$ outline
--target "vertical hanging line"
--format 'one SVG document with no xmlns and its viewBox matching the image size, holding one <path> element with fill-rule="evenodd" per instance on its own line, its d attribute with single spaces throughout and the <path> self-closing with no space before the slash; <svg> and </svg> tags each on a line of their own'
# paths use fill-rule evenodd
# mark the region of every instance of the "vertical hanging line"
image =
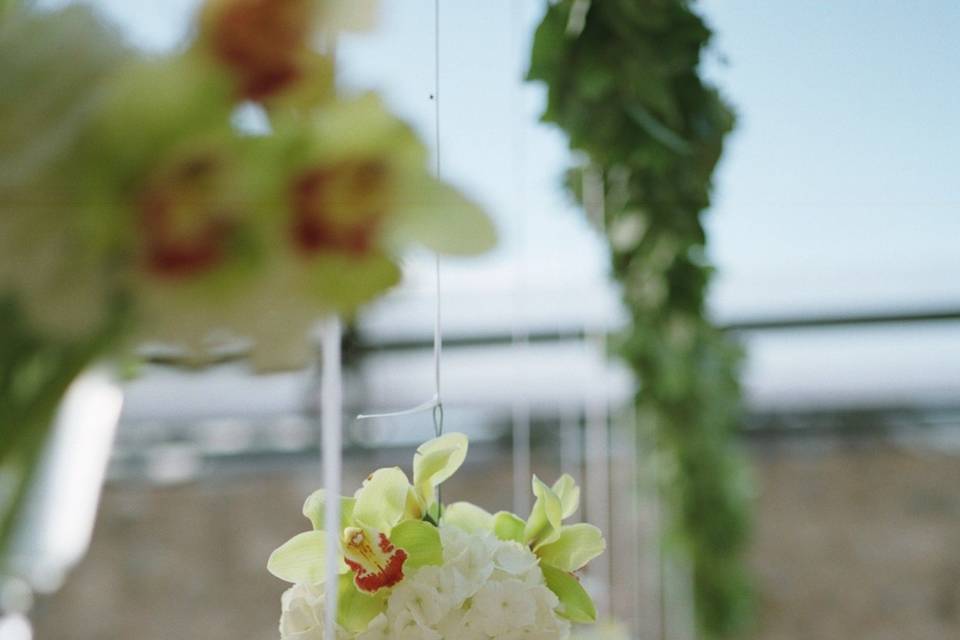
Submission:
<svg viewBox="0 0 960 640">
<path fill-rule="evenodd" d="M 520 380 L 513 390 L 511 402 L 513 504 L 514 512 L 520 514 L 527 513 L 530 508 L 530 479 L 532 475 L 531 436 L 531 413 L 529 401 L 528 378 L 529 332 L 526 323 L 526 307 L 528 270 L 527 265 L 527 219 L 525 171 L 526 163 L 523 118 L 526 114 L 524 106 L 522 71 L 512 78 L 514 87 L 510 94 L 512 117 L 510 123 L 512 131 L 511 163 L 512 183 L 518 249 L 514 263 L 512 300 L 511 339 L 511 356 L 516 358 Z M 513 57 L 514 71 L 520 71 L 523 58 L 523 31 L 525 3 L 514 1 L 510 15 L 509 34 L 510 50 Z"/>
<path fill-rule="evenodd" d="M 436 293 L 434 327 L 434 375 L 436 404 L 433 409 L 433 417 L 435 436 L 440 437 L 443 432 L 443 409 L 441 391 L 442 326 L 441 321 L 441 260 L 438 252 L 435 256 L 435 289 Z M 434 15 L 435 20 L 434 39 L 434 108 L 435 130 L 435 175 L 439 180 L 441 173 L 440 105 L 440 0 L 434 0 Z"/>
<path fill-rule="evenodd" d="M 339 550 L 341 525 L 340 518 L 340 501 L 334 497 L 341 495 L 342 459 L 342 400 L 341 329 L 339 317 L 333 315 L 324 322 L 322 338 L 321 401 L 323 484 L 327 497 L 325 508 L 326 537 L 325 616 L 325 638 L 335 638 L 338 590 L 330 587 L 338 584 L 340 559 Z"/>
<path fill-rule="evenodd" d="M 355 419 L 362 420 L 405 416 L 425 412 L 431 410 L 435 436 L 443 435 L 444 415 L 441 393 L 442 331 L 441 318 L 441 262 L 439 252 L 435 257 L 435 306 L 433 336 L 433 359 L 434 393 L 431 398 L 411 408 L 383 413 L 359 414 Z M 435 166 L 435 174 L 439 179 L 441 171 L 440 108 L 440 0 L 434 0 L 434 11 L 435 23 L 434 36 L 435 40 L 434 53 L 434 89 L 430 97 L 434 104 Z"/>
</svg>

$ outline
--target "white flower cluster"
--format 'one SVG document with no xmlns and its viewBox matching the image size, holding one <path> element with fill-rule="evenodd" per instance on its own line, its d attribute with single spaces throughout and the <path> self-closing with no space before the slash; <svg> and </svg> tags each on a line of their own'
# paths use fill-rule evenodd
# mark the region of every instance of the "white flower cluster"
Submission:
<svg viewBox="0 0 960 640">
<path fill-rule="evenodd" d="M 281 600 L 282 610 L 279 627 L 282 640 L 324 640 L 325 605 L 323 587 L 300 584 L 296 584 L 282 594 Z M 338 640 L 351 640 L 352 634 L 338 627 L 336 635 Z"/>
<path fill-rule="evenodd" d="M 412 571 L 391 591 L 386 610 L 371 621 L 367 629 L 355 636 L 357 640 L 566 640 L 570 637 L 570 624 L 554 612 L 559 603 L 555 594 L 546 587 L 536 556 L 527 548 L 515 542 L 500 541 L 488 533 L 467 533 L 454 526 L 443 524 L 440 528 L 444 562 L 442 566 L 426 566 Z M 284 594 L 280 629 L 283 640 L 323 640 L 323 602 L 322 589 L 296 585 Z M 337 640 L 354 638 L 343 629 L 338 629 Z"/>
</svg>

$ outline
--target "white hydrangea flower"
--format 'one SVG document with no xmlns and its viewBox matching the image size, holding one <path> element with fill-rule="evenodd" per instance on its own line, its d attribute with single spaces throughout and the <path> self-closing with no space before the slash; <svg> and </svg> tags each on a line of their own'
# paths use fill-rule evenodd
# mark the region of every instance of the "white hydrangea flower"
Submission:
<svg viewBox="0 0 960 640">
<path fill-rule="evenodd" d="M 408 609 L 401 609 L 395 614 L 391 616 L 391 638 L 394 640 L 443 640 L 440 634 L 436 631 L 425 625 L 414 617 L 413 613 Z"/>
<path fill-rule="evenodd" d="M 489 636 L 484 632 L 480 623 L 480 619 L 475 610 L 471 609 L 466 610 L 458 609 L 451 612 L 439 625 L 438 629 L 444 639 L 471 640 L 489 640 Z"/>
<path fill-rule="evenodd" d="M 538 560 L 535 554 L 528 548 L 514 541 L 504 541 L 497 544 L 492 557 L 495 567 L 511 576 L 525 578 L 529 576 L 534 578 L 534 584 L 542 583 L 542 573 L 538 567 Z M 540 582 L 535 582 L 538 577 Z"/>
<path fill-rule="evenodd" d="M 462 579 L 462 589 L 459 595 L 464 598 L 472 596 L 488 581 L 494 571 L 493 554 L 498 541 L 490 534 L 468 534 L 453 526 L 440 526 L 442 544 L 444 549 L 444 560 L 445 566 L 451 566 L 458 571 Z"/>
<path fill-rule="evenodd" d="M 454 606 L 454 598 L 443 595 L 436 587 L 440 582 L 439 578 L 429 579 L 435 572 L 427 572 L 427 577 L 421 577 L 425 570 L 421 570 L 411 575 L 394 588 L 388 600 L 388 612 L 394 616 L 407 611 L 420 625 L 429 626 L 438 624 Z M 424 567 L 431 569 L 436 567 Z"/>
<path fill-rule="evenodd" d="M 473 608 L 480 617 L 480 623 L 484 631 L 491 636 L 498 636 L 511 631 L 534 625 L 536 621 L 537 601 L 530 587 L 519 580 L 511 578 L 503 581 L 490 581 L 483 585 L 473 599 Z"/>
<path fill-rule="evenodd" d="M 463 603 L 466 596 L 463 576 L 451 566 L 425 566 L 411 576 L 412 580 L 436 593 L 442 601 L 447 609 L 444 615 L 451 609 L 460 607 Z"/>
<path fill-rule="evenodd" d="M 570 622 L 556 614 L 556 609 L 559 605 L 559 598 L 546 586 L 539 585 L 532 588 L 531 592 L 536 602 L 537 610 L 535 628 L 537 633 L 542 635 L 534 635 L 530 637 L 542 640 L 566 640 L 570 637 L 571 629 Z"/>
<path fill-rule="evenodd" d="M 303 584 L 296 584 L 282 594 L 281 599 L 282 611 L 279 625 L 281 640 L 325 640 L 325 616 L 324 595 L 321 587 L 313 587 Z M 336 640 L 350 640 L 350 634 L 338 626 L 336 630 Z"/>
<path fill-rule="evenodd" d="M 391 640 L 391 631 L 390 622 L 386 615 L 381 613 L 368 623 L 367 629 L 357 635 L 357 640 Z"/>
</svg>

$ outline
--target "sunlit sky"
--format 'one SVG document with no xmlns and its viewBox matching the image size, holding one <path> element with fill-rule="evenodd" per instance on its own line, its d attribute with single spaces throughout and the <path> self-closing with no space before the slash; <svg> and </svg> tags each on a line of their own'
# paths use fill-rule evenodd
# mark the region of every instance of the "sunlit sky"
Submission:
<svg viewBox="0 0 960 640">
<path fill-rule="evenodd" d="M 710 251 L 721 273 L 712 302 L 722 316 L 856 309 L 899 309 L 960 304 L 960 161 L 960 120 L 955 116 L 960 99 L 960 50 L 954 39 L 960 31 L 960 4 L 952 1 L 847 0 L 829 3 L 705 0 L 699 5 L 718 35 L 704 67 L 736 107 L 740 121 L 717 176 L 716 203 L 709 215 Z M 440 129 L 441 173 L 488 207 L 500 225 L 503 242 L 493 257 L 447 264 L 447 283 L 455 290 L 519 287 L 542 288 L 597 285 L 607 271 L 602 245 L 559 189 L 559 175 L 567 160 L 563 136 L 535 120 L 543 99 L 542 88 L 519 83 L 532 29 L 544 6 L 539 0 L 443 0 L 440 15 Z M 343 38 L 340 56 L 346 85 L 356 90 L 375 88 L 434 145 L 435 3 L 427 0 L 384 0 L 381 23 L 374 34 Z M 181 42 L 197 0 L 154 2 L 95 0 L 141 47 L 161 52 Z M 428 281 L 429 260 L 412 257 L 409 270 L 413 289 Z"/>
</svg>

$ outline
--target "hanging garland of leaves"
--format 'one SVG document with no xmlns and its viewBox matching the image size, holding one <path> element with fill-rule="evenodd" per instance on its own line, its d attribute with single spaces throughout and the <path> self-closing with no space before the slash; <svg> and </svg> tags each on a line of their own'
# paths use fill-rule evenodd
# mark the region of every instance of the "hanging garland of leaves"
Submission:
<svg viewBox="0 0 960 640">
<path fill-rule="evenodd" d="M 605 232 L 610 242 L 613 272 L 620 283 L 631 322 L 617 349 L 640 381 L 635 398 L 639 423 L 653 441 L 660 465 L 661 491 L 669 513 L 665 520 L 666 548 L 680 554 L 691 569 L 697 620 L 703 637 L 727 637 L 749 622 L 751 598 L 741 555 L 748 535 L 750 494 L 745 465 L 733 442 L 740 421 L 739 348 L 705 316 L 705 296 L 713 271 L 706 257 L 702 216 L 710 203 L 712 175 L 735 117 L 717 91 L 702 80 L 698 70 L 701 55 L 712 33 L 686 0 L 561 0 L 550 5 L 535 35 L 529 78 L 547 83 L 548 101 L 542 120 L 559 125 L 568 135 L 571 149 L 587 156 L 587 163 L 570 171 L 567 187 L 582 202 L 601 197 Z"/>
</svg>

